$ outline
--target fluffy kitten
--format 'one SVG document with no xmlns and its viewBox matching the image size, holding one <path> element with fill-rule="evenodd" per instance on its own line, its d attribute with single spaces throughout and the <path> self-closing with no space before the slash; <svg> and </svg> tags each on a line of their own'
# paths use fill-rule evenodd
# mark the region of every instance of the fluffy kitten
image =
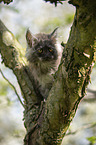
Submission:
<svg viewBox="0 0 96 145">
<path fill-rule="evenodd" d="M 53 80 L 53 75 L 51 74 L 54 74 L 58 68 L 58 66 L 59 66 L 62 54 L 62 49 L 59 43 L 57 43 L 56 38 L 56 32 L 57 28 L 50 34 L 41 34 L 41 33 L 34 35 L 33 36 L 29 30 L 27 30 L 26 35 L 27 44 L 28 46 L 26 52 L 26 56 L 29 63 L 28 66 L 30 70 L 31 74 L 31 77 L 33 77 L 33 84 L 35 91 L 38 96 L 42 96 L 43 98 L 43 99 L 47 97 L 50 90 L 52 86 Z"/>
</svg>

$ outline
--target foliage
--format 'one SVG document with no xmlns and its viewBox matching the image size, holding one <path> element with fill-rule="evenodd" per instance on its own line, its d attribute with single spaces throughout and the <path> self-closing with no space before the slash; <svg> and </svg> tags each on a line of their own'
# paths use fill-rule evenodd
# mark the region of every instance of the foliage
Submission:
<svg viewBox="0 0 96 145">
<path fill-rule="evenodd" d="M 96 142 L 96 136 L 91 136 L 93 137 L 88 137 L 87 140 L 90 141 L 91 145 L 94 145 Z"/>
<path fill-rule="evenodd" d="M 0 96 L 6 96 L 7 92 L 9 88 L 8 84 L 2 80 L 1 82 L 0 80 Z"/>
<path fill-rule="evenodd" d="M 56 7 L 57 5 L 57 3 L 64 4 L 61 2 L 66 0 L 45 0 L 46 2 L 51 1 L 49 2 L 55 4 Z"/>
<path fill-rule="evenodd" d="M 51 19 L 46 20 L 44 24 L 43 25 L 42 29 L 46 31 L 47 32 L 48 30 L 48 32 L 52 30 L 50 29 L 53 29 L 57 27 L 57 26 L 60 27 L 63 25 L 63 27 L 65 27 L 70 24 L 72 24 L 74 16 L 74 14 L 66 14 L 61 17 L 58 17 L 58 16 Z M 65 18 L 65 23 L 64 21 Z"/>
<path fill-rule="evenodd" d="M 8 4 L 14 0 L 0 0 L 0 4 L 2 2 L 4 2 L 4 4 Z"/>
</svg>

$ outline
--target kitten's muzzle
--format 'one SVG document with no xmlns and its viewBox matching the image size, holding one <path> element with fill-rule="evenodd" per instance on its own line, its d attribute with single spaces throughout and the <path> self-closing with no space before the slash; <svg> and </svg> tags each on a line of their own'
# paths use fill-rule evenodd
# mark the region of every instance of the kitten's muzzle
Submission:
<svg viewBox="0 0 96 145">
<path fill-rule="evenodd" d="M 49 56 L 51 55 L 47 55 L 41 58 L 45 61 L 51 61 L 55 58 L 54 57 L 53 55 Z"/>
</svg>

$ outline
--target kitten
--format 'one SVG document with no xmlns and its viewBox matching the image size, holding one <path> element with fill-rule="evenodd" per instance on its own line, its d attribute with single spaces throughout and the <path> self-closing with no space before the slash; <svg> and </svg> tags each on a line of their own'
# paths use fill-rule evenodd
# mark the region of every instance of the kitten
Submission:
<svg viewBox="0 0 96 145">
<path fill-rule="evenodd" d="M 53 74 L 54 74 L 58 68 L 58 66 L 59 66 L 62 54 L 62 49 L 59 43 L 57 43 L 56 36 L 57 32 L 56 34 L 57 27 L 51 34 L 42 34 L 40 33 L 33 36 L 29 30 L 27 30 L 26 35 L 27 44 L 28 46 L 26 52 L 26 56 L 29 63 L 28 66 L 30 70 L 32 79 L 34 84 L 35 93 L 38 95 L 43 97 L 44 98 L 42 99 L 47 98 L 49 92 L 52 86 L 53 81 L 54 81 L 52 73 Z"/>
</svg>

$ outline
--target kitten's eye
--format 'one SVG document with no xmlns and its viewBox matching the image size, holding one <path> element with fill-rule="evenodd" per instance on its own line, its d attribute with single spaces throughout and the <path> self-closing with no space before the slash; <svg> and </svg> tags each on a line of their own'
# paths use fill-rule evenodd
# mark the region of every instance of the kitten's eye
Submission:
<svg viewBox="0 0 96 145">
<path fill-rule="evenodd" d="M 54 50 L 50 48 L 49 51 L 52 52 Z"/>
<path fill-rule="evenodd" d="M 41 53 L 43 52 L 43 49 L 38 49 L 38 52 Z"/>
</svg>

